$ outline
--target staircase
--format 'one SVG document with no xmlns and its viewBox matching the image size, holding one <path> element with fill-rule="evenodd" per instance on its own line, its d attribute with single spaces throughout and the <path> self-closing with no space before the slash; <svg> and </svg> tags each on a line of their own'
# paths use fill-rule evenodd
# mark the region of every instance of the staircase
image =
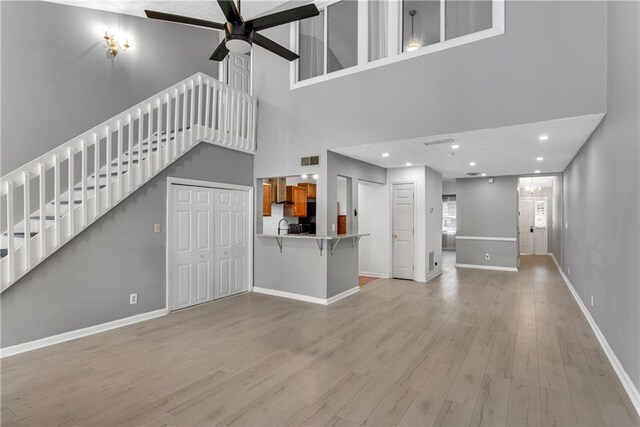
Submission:
<svg viewBox="0 0 640 427">
<path fill-rule="evenodd" d="M 254 154 L 256 146 L 257 99 L 202 73 L 198 73 L 129 109 L 10 173 L 0 178 L 0 293 L 5 290 L 78 234 L 143 185 L 202 141 Z"/>
</svg>

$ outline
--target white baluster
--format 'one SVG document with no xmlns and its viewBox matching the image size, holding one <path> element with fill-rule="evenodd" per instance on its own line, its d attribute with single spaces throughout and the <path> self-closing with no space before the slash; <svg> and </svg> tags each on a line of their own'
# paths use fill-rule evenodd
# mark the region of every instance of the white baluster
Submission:
<svg viewBox="0 0 640 427">
<path fill-rule="evenodd" d="M 24 198 L 23 203 L 23 208 L 24 254 L 24 270 L 26 271 L 30 269 L 31 265 L 31 248 L 32 244 L 31 239 L 31 219 L 30 196 L 31 198 L 30 189 L 30 182 L 31 178 L 29 172 L 23 172 L 24 178 L 23 194 Z"/>
<path fill-rule="evenodd" d="M 8 282 L 11 283 L 15 280 L 15 261 L 14 222 L 14 185 L 12 181 L 8 180 L 6 181 L 7 201 L 7 256 L 8 278 Z"/>
<path fill-rule="evenodd" d="M 176 159 L 178 155 L 178 139 L 179 131 L 178 133 L 179 123 L 179 91 L 176 87 L 174 90 L 175 97 L 174 116 L 174 126 L 173 131 L 174 137 L 174 141 L 172 153 L 172 160 Z"/>
<path fill-rule="evenodd" d="M 219 140 L 219 132 L 216 131 L 217 115 L 217 109 L 218 111 L 217 105 L 218 91 L 219 93 L 218 85 L 214 79 L 212 90 L 212 103 L 211 126 L 212 131 L 211 138 L 212 141 L 214 137 Z"/>
<path fill-rule="evenodd" d="M 202 109 L 203 87 L 203 82 L 202 77 L 199 73 L 198 78 L 198 88 L 199 92 L 198 101 L 198 108 L 197 112 L 198 116 L 198 141 L 195 142 L 200 142 L 202 137 L 201 138 L 202 122 Z"/>
<path fill-rule="evenodd" d="M 153 109 L 151 103 L 148 103 L 147 105 L 148 115 L 148 136 L 147 151 L 148 149 L 146 160 L 146 168 L 145 183 L 152 175 L 152 168 L 153 154 L 152 145 L 153 123 Z"/>
<path fill-rule="evenodd" d="M 69 227 L 68 232 L 68 236 L 71 237 L 75 234 L 75 208 L 74 173 L 74 155 L 75 153 L 73 147 L 68 147 L 68 154 L 69 157 L 68 162 L 68 208 L 69 206 L 68 215 Z"/>
<path fill-rule="evenodd" d="M 131 114 L 129 113 L 127 117 L 128 123 L 128 145 L 127 160 L 128 164 L 127 173 L 127 190 L 125 194 L 132 192 L 133 188 L 133 134 L 133 119 Z"/>
<path fill-rule="evenodd" d="M 55 242 L 54 246 L 59 247 L 62 242 L 61 236 L 60 217 L 60 160 L 59 155 L 55 154 L 54 157 L 54 216 L 55 238 Z"/>
<path fill-rule="evenodd" d="M 190 135 L 189 142 L 188 146 L 191 147 L 194 142 L 194 137 L 195 115 L 195 84 L 193 78 L 190 81 L 191 90 L 190 107 Z"/>
<path fill-rule="evenodd" d="M 96 133 L 93 133 L 94 159 L 94 219 L 97 219 L 100 215 L 100 204 L 101 204 L 99 175 L 100 171 L 100 141 Z"/>
<path fill-rule="evenodd" d="M 210 139 L 210 130 L 209 132 L 210 124 L 210 92 L 211 88 L 210 83 L 208 77 L 205 81 L 206 89 L 205 114 L 204 127 L 205 125 L 204 138 L 208 140 Z"/>
<path fill-rule="evenodd" d="M 162 163 L 162 127 L 163 123 L 162 116 L 162 103 L 159 97 L 156 99 L 157 111 L 158 111 L 157 116 L 157 137 L 158 135 L 157 142 L 157 147 L 153 174 L 160 172 L 160 167 Z"/>
<path fill-rule="evenodd" d="M 170 162 L 171 144 L 171 100 L 170 95 L 168 92 L 166 95 L 166 138 L 167 138 L 164 149 L 164 153 L 163 166 L 165 166 Z"/>
<path fill-rule="evenodd" d="M 88 211 L 87 188 L 87 150 L 88 150 L 86 141 L 82 139 L 81 144 L 81 195 L 82 223 L 82 227 L 85 228 L 88 224 Z"/>
<path fill-rule="evenodd" d="M 182 84 L 183 92 L 183 97 L 182 130 L 181 153 L 185 153 L 184 152 L 187 146 L 186 140 L 187 120 L 187 88 L 186 84 Z"/>
<path fill-rule="evenodd" d="M 241 115 L 242 109 L 241 105 L 242 101 L 242 96 L 240 93 L 236 93 L 236 105 L 235 112 L 236 116 L 235 133 L 235 147 L 238 148 L 240 144 L 241 130 L 241 121 L 242 117 Z"/>
<path fill-rule="evenodd" d="M 117 192 L 116 201 L 123 199 L 123 181 L 122 177 L 123 173 L 122 167 L 123 147 L 123 124 L 119 119 L 117 122 L 117 141 L 116 164 L 117 169 L 116 182 Z"/>
<path fill-rule="evenodd" d="M 138 153 L 137 158 L 138 162 L 137 171 L 137 186 L 141 186 L 143 181 L 143 157 L 142 159 L 143 151 L 143 143 L 144 135 L 143 137 L 144 127 L 144 116 L 141 108 L 138 108 L 138 141 L 137 145 Z"/>
<path fill-rule="evenodd" d="M 241 119 L 240 134 L 241 148 L 246 151 L 247 145 L 247 138 L 246 140 L 247 131 L 246 133 L 248 112 L 247 103 L 248 101 L 246 95 L 242 94 L 241 113 Z"/>
<path fill-rule="evenodd" d="M 40 259 L 42 260 L 46 255 L 47 251 L 47 247 L 46 240 L 47 242 L 46 223 L 46 169 L 45 164 L 41 162 L 39 165 L 39 181 L 40 185 L 39 196 L 39 209 L 40 215 L 39 219 L 40 231 Z"/>
<path fill-rule="evenodd" d="M 112 155 L 112 137 L 111 130 L 109 126 L 107 126 L 106 129 L 107 134 L 106 139 L 106 172 L 105 170 L 106 178 L 106 187 L 107 197 L 105 209 L 106 210 L 110 209 L 112 205 L 111 171 Z"/>
</svg>

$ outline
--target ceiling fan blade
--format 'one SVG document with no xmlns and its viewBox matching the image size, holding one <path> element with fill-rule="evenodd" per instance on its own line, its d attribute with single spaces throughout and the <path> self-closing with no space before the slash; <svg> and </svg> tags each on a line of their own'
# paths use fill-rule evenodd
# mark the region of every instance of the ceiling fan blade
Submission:
<svg viewBox="0 0 640 427">
<path fill-rule="evenodd" d="M 148 18 L 191 25 L 221 30 L 225 30 L 225 24 L 183 16 L 149 10 L 145 10 L 146 15 Z"/>
<path fill-rule="evenodd" d="M 223 13 L 229 22 L 233 23 L 237 23 L 242 21 L 239 13 L 233 0 L 218 0 L 218 3 Z"/>
<path fill-rule="evenodd" d="M 252 39 L 253 43 L 282 57 L 290 61 L 296 60 L 300 57 L 295 53 L 275 42 L 257 33 L 254 33 Z"/>
<path fill-rule="evenodd" d="M 225 41 L 223 40 L 216 49 L 213 53 L 209 59 L 212 60 L 220 62 L 224 60 L 229 52 L 229 51 L 226 46 Z"/>
<path fill-rule="evenodd" d="M 256 31 L 262 30 L 288 23 L 319 15 L 319 11 L 314 3 L 308 5 L 302 6 L 273 14 L 253 19 L 247 22 Z"/>
</svg>

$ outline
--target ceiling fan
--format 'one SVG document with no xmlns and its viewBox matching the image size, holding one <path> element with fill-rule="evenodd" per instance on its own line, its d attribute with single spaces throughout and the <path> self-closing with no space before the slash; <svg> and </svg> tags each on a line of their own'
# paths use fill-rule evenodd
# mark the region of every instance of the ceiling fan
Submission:
<svg viewBox="0 0 640 427">
<path fill-rule="evenodd" d="M 227 20 L 225 24 L 194 18 L 148 10 L 144 10 L 148 18 L 185 24 L 225 31 L 225 38 L 211 55 L 210 60 L 219 61 L 224 60 L 229 51 L 239 54 L 249 53 L 254 43 L 290 61 L 297 60 L 300 56 L 277 43 L 257 33 L 259 31 L 292 22 L 319 15 L 319 11 L 314 4 L 310 4 L 279 12 L 245 21 L 240 13 L 241 9 L 239 0 L 237 9 L 233 0 L 218 0 L 219 5 Z"/>
</svg>

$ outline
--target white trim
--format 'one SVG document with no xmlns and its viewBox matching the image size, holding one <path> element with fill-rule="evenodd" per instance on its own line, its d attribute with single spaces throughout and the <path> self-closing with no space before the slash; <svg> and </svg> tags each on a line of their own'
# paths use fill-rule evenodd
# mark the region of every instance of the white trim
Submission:
<svg viewBox="0 0 640 427">
<path fill-rule="evenodd" d="M 165 274 L 166 308 L 168 312 L 171 311 L 170 296 L 170 270 L 171 266 L 170 259 L 171 232 L 173 224 L 171 219 L 172 205 L 172 198 L 171 193 L 172 185 L 184 185 L 231 190 L 244 191 L 248 193 L 249 214 L 248 223 L 248 261 L 247 265 L 248 275 L 248 292 L 252 291 L 254 280 L 253 252 L 254 218 L 254 187 L 250 186 L 223 183 L 175 177 L 168 177 L 166 189 L 167 190 L 166 209 L 166 232 L 165 241 L 166 245 L 165 252 Z"/>
<path fill-rule="evenodd" d="M 357 274 L 360 276 L 363 276 L 379 278 L 388 279 L 390 278 L 390 276 L 382 273 L 366 272 L 361 271 Z"/>
<path fill-rule="evenodd" d="M 488 29 L 447 40 L 442 40 L 438 43 L 422 47 L 412 52 L 403 52 L 400 47 L 395 55 L 390 43 L 388 56 L 375 61 L 365 63 L 330 73 L 326 72 L 327 63 L 326 58 L 327 40 L 326 27 L 327 17 L 326 8 L 338 0 L 326 1 L 318 0 L 314 2 L 320 10 L 325 10 L 324 23 L 324 45 L 325 53 L 324 58 L 325 74 L 298 82 L 298 74 L 297 61 L 292 61 L 290 68 L 290 90 L 296 89 L 363 71 L 436 52 L 474 42 L 501 35 L 505 33 L 505 0 L 493 0 L 492 9 L 492 27 Z M 400 44 L 400 36 L 402 28 L 399 10 L 397 16 L 389 14 L 389 34 L 394 33 L 397 40 L 390 36 L 390 41 L 396 41 Z M 292 23 L 290 27 L 290 47 L 294 52 L 298 52 L 298 23 Z M 401 8 L 401 2 L 397 0 L 390 0 L 390 10 L 394 7 Z M 359 36 L 359 40 L 366 40 L 367 44 L 363 48 L 367 53 L 368 60 L 368 34 Z M 367 30 L 367 26 L 359 24 L 359 32 Z M 441 20 L 444 20 L 445 9 L 441 9 Z M 393 22 L 396 17 L 398 22 Z M 445 28 L 440 28 L 443 33 Z M 359 51 L 362 46 L 358 46 Z"/>
<path fill-rule="evenodd" d="M 634 407 L 640 417 L 640 393 L 615 354 L 608 343 L 604 335 L 601 331 L 577 292 L 567 277 L 562 270 L 555 256 L 552 253 L 551 256 L 558 269 L 558 270 L 564 281 L 591 327 L 603 350 L 617 375 Z"/>
<path fill-rule="evenodd" d="M 339 294 L 327 299 L 299 294 L 283 291 L 266 288 L 264 288 L 253 286 L 252 291 L 257 293 L 300 301 L 322 305 L 328 305 L 358 292 L 359 292 L 359 286 L 357 286 Z"/>
<path fill-rule="evenodd" d="M 427 277 L 425 282 L 428 282 L 434 279 L 442 274 L 442 270 L 440 267 L 435 273 L 430 276 Z"/>
<path fill-rule="evenodd" d="M 48 337 L 0 349 L 0 358 L 3 358 L 34 350 L 45 347 L 69 341 L 122 327 L 164 316 L 168 314 L 168 309 L 161 309 L 128 317 L 101 324 L 79 329 Z"/>
<path fill-rule="evenodd" d="M 354 286 L 356 287 L 347 290 L 341 293 L 329 298 L 326 300 L 326 304 L 329 305 L 347 297 L 359 292 L 360 288 L 359 286 Z"/>
<path fill-rule="evenodd" d="M 516 242 L 516 238 L 504 237 L 495 237 L 473 236 L 456 236 L 455 239 L 458 240 L 467 240 L 488 241 L 495 241 L 512 242 Z"/>
<path fill-rule="evenodd" d="M 460 264 L 456 263 L 455 266 L 457 268 L 465 268 L 478 269 L 491 270 L 504 271 L 517 272 L 518 270 L 517 268 L 509 267 L 492 266 L 488 265 L 484 265 L 464 264 Z"/>
</svg>

